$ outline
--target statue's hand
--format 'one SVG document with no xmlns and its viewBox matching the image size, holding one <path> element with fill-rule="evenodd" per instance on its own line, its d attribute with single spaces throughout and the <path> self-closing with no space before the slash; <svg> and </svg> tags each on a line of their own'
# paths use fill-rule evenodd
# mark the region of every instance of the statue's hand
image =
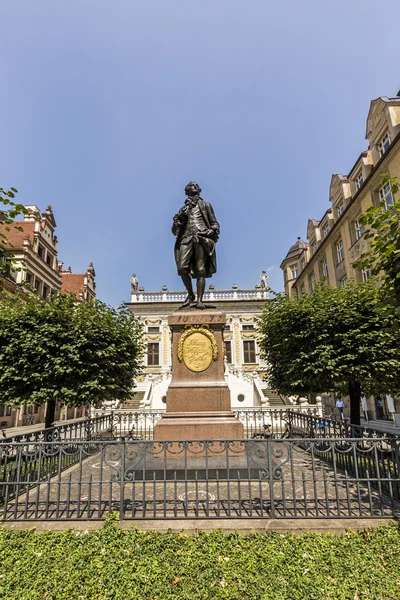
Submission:
<svg viewBox="0 0 400 600">
<path fill-rule="evenodd" d="M 212 238 L 212 240 L 215 236 L 215 233 L 213 229 L 208 229 L 203 232 L 202 232 L 204 236 L 208 238 Z"/>
</svg>

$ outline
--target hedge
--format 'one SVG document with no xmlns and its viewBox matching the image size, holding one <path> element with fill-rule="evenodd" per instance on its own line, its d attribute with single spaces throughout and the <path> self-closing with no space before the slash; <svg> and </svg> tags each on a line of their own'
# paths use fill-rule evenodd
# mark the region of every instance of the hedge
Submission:
<svg viewBox="0 0 400 600">
<path fill-rule="evenodd" d="M 122 530 L 110 521 L 103 529 L 90 532 L 74 531 L 37 533 L 33 530 L 14 531 L 0 526 L 0 599 L 5 600 L 157 600 L 180 599 L 297 600 L 348 599 L 355 600 L 372 599 L 389 600 L 400 599 L 400 533 L 397 524 L 334 535 L 327 534 L 305 533 L 298 535 L 274 532 L 244 536 L 217 531 L 192 535 L 172 533 L 142 532 L 136 529 Z"/>
</svg>

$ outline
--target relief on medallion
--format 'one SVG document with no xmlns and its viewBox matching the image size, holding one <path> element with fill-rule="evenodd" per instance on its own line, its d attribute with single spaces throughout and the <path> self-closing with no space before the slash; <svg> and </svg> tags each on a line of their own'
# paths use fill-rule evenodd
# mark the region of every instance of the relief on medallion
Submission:
<svg viewBox="0 0 400 600">
<path fill-rule="evenodd" d="M 178 359 L 181 363 L 183 361 L 187 368 L 195 372 L 200 372 L 204 371 L 209 367 L 213 360 L 216 360 L 218 356 L 218 347 L 214 336 L 212 332 L 204 327 L 198 327 L 194 326 L 185 330 L 181 336 L 178 345 Z"/>
</svg>

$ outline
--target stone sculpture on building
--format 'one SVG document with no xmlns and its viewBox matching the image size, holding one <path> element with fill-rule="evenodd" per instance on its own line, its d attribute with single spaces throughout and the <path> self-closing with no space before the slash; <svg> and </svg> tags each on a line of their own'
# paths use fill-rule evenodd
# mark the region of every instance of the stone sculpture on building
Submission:
<svg viewBox="0 0 400 600">
<path fill-rule="evenodd" d="M 195 307 L 199 309 L 210 308 L 202 303 L 205 289 L 205 279 L 211 277 L 216 271 L 216 259 L 215 246 L 219 236 L 220 228 L 211 205 L 200 197 L 201 189 L 197 183 L 191 181 L 185 188 L 187 198 L 184 205 L 173 218 L 172 233 L 177 237 L 174 250 L 178 273 L 181 277 L 188 294 L 181 308 Z M 197 279 L 197 303 L 192 284 L 192 277 Z"/>
<path fill-rule="evenodd" d="M 137 292 L 138 290 L 138 280 L 136 276 L 136 274 L 133 274 L 130 280 L 131 288 L 131 293 Z"/>
<path fill-rule="evenodd" d="M 267 282 L 268 276 L 265 270 L 263 270 L 261 276 L 260 275 L 261 284 L 261 288 L 265 290 L 268 288 Z"/>
</svg>

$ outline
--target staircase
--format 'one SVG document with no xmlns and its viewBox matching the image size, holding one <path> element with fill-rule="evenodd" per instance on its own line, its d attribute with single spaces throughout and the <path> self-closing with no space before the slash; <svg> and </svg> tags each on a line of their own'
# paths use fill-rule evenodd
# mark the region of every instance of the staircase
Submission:
<svg viewBox="0 0 400 600">
<path fill-rule="evenodd" d="M 280 407 L 286 404 L 284 398 L 275 391 L 269 388 L 262 388 L 262 393 L 263 391 L 264 396 L 268 398 L 269 402 L 271 408 L 278 407 Z"/>
<path fill-rule="evenodd" d="M 140 404 L 143 399 L 145 394 L 145 390 L 141 391 L 134 392 L 133 397 L 130 399 L 125 401 L 121 406 L 121 408 L 129 410 L 137 410 L 140 408 Z"/>
</svg>

